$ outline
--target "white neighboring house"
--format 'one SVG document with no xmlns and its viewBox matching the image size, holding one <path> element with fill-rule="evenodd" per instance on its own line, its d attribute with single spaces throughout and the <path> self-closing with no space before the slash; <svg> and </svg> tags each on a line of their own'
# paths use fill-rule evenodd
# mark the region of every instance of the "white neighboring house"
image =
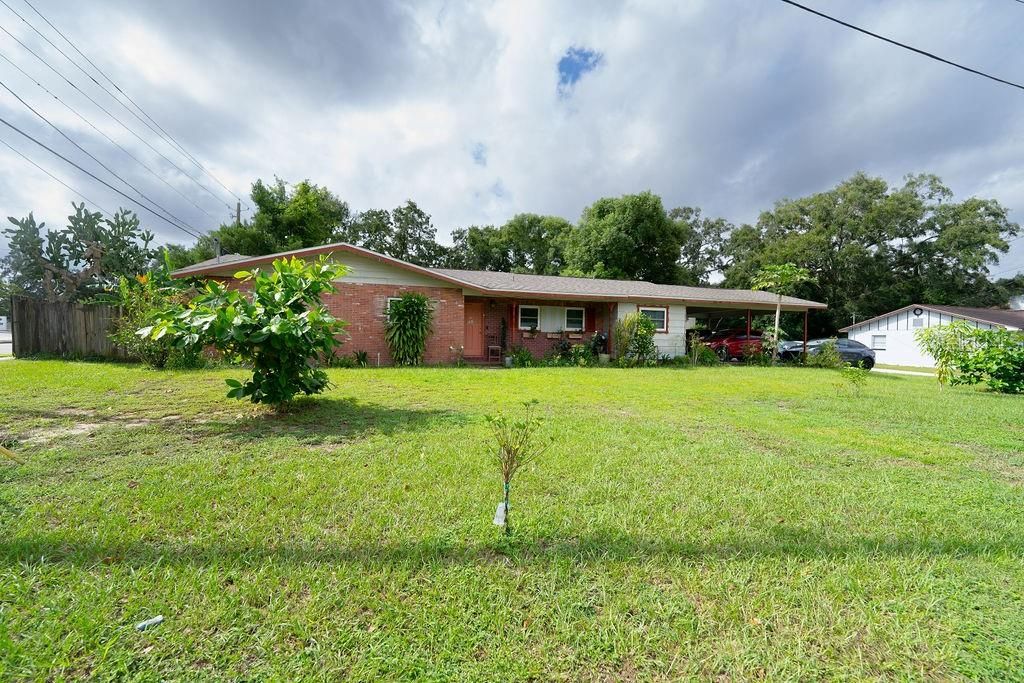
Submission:
<svg viewBox="0 0 1024 683">
<path fill-rule="evenodd" d="M 875 351 L 877 364 L 935 367 L 934 359 L 920 348 L 914 336 L 916 330 L 944 325 L 956 320 L 962 320 L 978 328 L 987 329 L 1001 328 L 1011 330 L 1024 330 L 1024 310 L 1010 310 L 934 305 L 914 304 L 840 329 L 849 339 L 859 341 Z"/>
</svg>

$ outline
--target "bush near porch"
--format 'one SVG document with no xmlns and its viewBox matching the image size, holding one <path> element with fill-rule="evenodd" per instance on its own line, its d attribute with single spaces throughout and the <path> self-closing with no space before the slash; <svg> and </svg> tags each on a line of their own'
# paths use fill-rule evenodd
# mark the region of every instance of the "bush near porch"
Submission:
<svg viewBox="0 0 1024 683">
<path fill-rule="evenodd" d="M 857 398 L 834 390 L 835 373 L 801 368 L 459 370 L 430 368 L 328 372 L 335 387 L 284 415 L 223 399 L 224 379 L 244 376 L 242 369 L 152 372 L 136 366 L 10 361 L 0 367 L 0 434 L 25 461 L 0 465 L 0 678 L 213 679 L 457 679 L 464 680 L 686 678 L 1014 678 L 1024 669 L 1024 459 L 1021 448 L 1024 400 L 961 386 L 939 391 L 931 378 L 870 375 Z M 555 445 L 540 461 L 516 476 L 515 537 L 507 543 L 490 521 L 502 491 L 484 415 L 536 398 Z M 133 625 L 157 613 L 166 621 L 140 634 Z"/>
</svg>

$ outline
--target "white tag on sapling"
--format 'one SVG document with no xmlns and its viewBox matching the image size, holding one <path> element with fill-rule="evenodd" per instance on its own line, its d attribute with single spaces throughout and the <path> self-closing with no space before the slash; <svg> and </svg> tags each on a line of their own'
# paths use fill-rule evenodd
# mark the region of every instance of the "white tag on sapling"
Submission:
<svg viewBox="0 0 1024 683">
<path fill-rule="evenodd" d="M 493 524 L 497 526 L 505 526 L 506 522 L 506 508 L 504 502 L 500 502 L 497 507 L 493 520 Z"/>
</svg>

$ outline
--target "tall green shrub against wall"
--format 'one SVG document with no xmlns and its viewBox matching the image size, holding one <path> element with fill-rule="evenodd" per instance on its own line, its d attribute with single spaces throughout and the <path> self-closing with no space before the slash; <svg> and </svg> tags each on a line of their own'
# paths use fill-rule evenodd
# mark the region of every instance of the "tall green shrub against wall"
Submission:
<svg viewBox="0 0 1024 683">
<path fill-rule="evenodd" d="M 641 312 L 637 311 L 629 314 L 616 324 L 614 332 L 618 351 L 618 364 L 626 367 L 647 366 L 656 364 L 658 353 L 654 338 L 656 327 L 653 321 Z"/>
<path fill-rule="evenodd" d="M 429 299 L 420 293 L 407 292 L 396 300 L 391 301 L 385 326 L 385 340 L 389 347 L 395 365 L 418 365 L 422 363 L 427 341 L 432 327 L 433 312 Z"/>
</svg>

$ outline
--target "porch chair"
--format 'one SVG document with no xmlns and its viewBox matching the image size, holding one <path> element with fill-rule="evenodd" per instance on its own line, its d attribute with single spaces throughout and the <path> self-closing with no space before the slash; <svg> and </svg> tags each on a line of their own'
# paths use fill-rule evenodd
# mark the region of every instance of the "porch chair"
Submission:
<svg viewBox="0 0 1024 683">
<path fill-rule="evenodd" d="M 498 342 L 498 336 L 495 334 L 489 334 L 487 337 L 486 357 L 488 363 L 493 362 L 500 363 L 501 361 L 503 349 Z"/>
</svg>

